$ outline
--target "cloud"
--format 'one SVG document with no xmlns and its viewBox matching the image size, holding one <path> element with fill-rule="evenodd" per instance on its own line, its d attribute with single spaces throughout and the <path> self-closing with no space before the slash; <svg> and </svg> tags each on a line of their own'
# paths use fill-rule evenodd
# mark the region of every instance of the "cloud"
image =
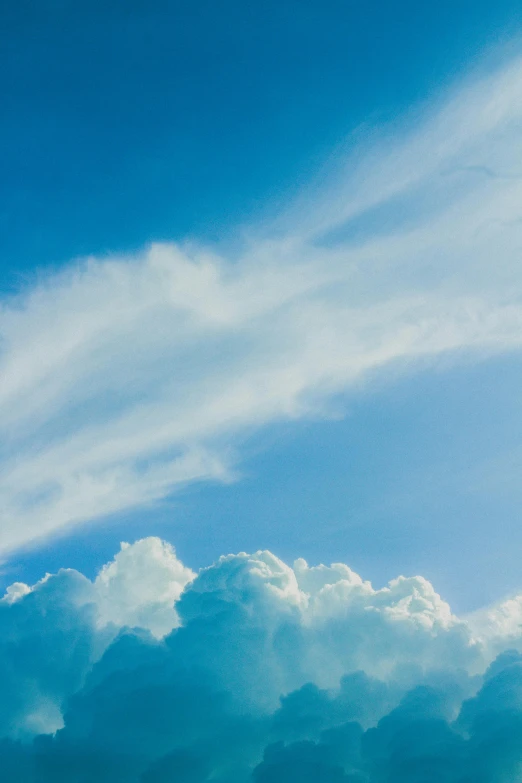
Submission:
<svg viewBox="0 0 522 783">
<path fill-rule="evenodd" d="M 194 578 L 195 574 L 178 560 L 172 547 L 156 538 L 149 538 L 136 542 L 132 547 L 123 542 L 121 550 L 115 557 L 113 561 L 102 568 L 94 583 L 95 599 L 98 613 L 97 622 L 100 627 L 112 624 L 118 627 L 126 626 L 146 628 L 159 638 L 163 637 L 179 624 L 179 619 L 174 605 L 178 600 L 183 590 Z"/>
<path fill-rule="evenodd" d="M 456 618 L 424 578 L 400 578 L 378 591 L 343 564 L 310 568 L 301 559 L 292 568 L 268 552 L 224 556 L 195 576 L 182 566 L 171 547 L 155 538 L 126 545 L 92 582 L 75 571 L 63 570 L 29 587 L 15 586 L 0 603 L 0 662 L 2 701 L 0 712 L 0 762 L 6 783 L 58 783 L 62 781 L 141 783 L 185 782 L 268 783 L 297 779 L 313 783 L 450 782 L 512 783 L 522 778 L 522 635 L 478 635 L 467 618 Z M 107 604 L 114 596 L 114 611 L 107 619 Z"/>
<path fill-rule="evenodd" d="M 68 696 L 80 686 L 87 672 L 123 627 L 139 627 L 153 638 L 162 638 L 180 623 L 174 605 L 184 588 L 195 575 L 178 560 L 172 547 L 156 538 L 148 538 L 131 545 L 124 544 L 112 562 L 103 567 L 93 583 L 74 570 L 61 570 L 57 575 L 48 575 L 32 587 L 18 582 L 7 588 L 6 595 L 0 601 L 0 681 L 4 697 L 0 711 L 0 735 L 23 736 L 27 733 L 54 730 L 62 723 L 61 708 Z"/>
<path fill-rule="evenodd" d="M 232 479 L 245 436 L 265 424 L 324 413 L 330 397 L 393 365 L 404 366 L 464 351 L 477 356 L 521 347 L 522 320 L 520 264 L 522 180 L 512 161 L 522 160 L 522 62 L 516 59 L 493 75 L 460 85 L 418 116 L 368 133 L 368 140 L 354 140 L 349 156 L 336 162 L 336 173 L 325 186 L 308 191 L 274 222 L 240 231 L 230 254 L 188 243 L 156 244 L 131 257 L 86 258 L 39 279 L 0 303 L 0 549 L 5 552 L 70 525 L 152 503 L 191 481 Z"/>
</svg>

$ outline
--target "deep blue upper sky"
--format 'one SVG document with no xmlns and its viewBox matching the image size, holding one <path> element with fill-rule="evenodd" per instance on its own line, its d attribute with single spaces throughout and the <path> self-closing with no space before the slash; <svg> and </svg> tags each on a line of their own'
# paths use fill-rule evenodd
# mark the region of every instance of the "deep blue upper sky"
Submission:
<svg viewBox="0 0 522 783">
<path fill-rule="evenodd" d="M 24 0 L 2 4 L 1 42 L 0 249 L 2 290 L 18 287 L 21 275 L 43 265 L 60 263 L 78 255 L 133 249 L 153 240 L 190 236 L 220 240 L 242 220 L 267 208 L 275 211 L 284 194 L 298 189 L 351 130 L 363 122 L 390 119 L 414 102 L 424 101 L 473 64 L 476 57 L 517 33 L 522 13 L 518 0 L 472 0 L 427 2 L 376 0 L 265 0 L 261 2 L 194 0 L 163 1 L 113 0 Z"/>
<path fill-rule="evenodd" d="M 0 37 L 2 51 L 0 149 L 0 291 L 15 291 L 42 268 L 64 264 L 77 256 L 133 250 L 155 240 L 175 240 L 190 237 L 212 242 L 226 241 L 243 222 L 273 214 L 326 164 L 330 156 L 362 122 L 381 123 L 436 95 L 460 75 L 495 58 L 497 49 L 521 32 L 522 10 L 519 0 L 440 0 L 436 3 L 381 0 L 136 1 L 23 1 L 3 4 Z M 475 606 L 519 586 L 518 570 L 520 493 L 516 480 L 518 433 L 519 362 L 498 357 L 482 364 L 426 371 L 348 399 L 348 416 L 341 422 L 316 421 L 267 430 L 249 441 L 242 480 L 230 486 L 197 485 L 151 512 L 137 512 L 117 519 L 112 528 L 90 527 L 13 558 L 3 580 L 33 579 L 64 564 L 91 572 L 112 555 L 116 541 L 154 533 L 171 539 L 190 565 L 202 566 L 224 551 L 268 547 L 282 556 L 345 561 L 379 584 L 402 571 L 424 573 L 449 597 L 457 609 Z M 492 567 L 500 573 L 486 586 L 480 572 Z"/>
</svg>

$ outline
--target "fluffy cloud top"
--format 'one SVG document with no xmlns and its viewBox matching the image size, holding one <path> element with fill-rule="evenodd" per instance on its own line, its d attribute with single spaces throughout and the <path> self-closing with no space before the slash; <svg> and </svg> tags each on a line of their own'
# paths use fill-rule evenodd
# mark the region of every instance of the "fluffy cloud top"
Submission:
<svg viewBox="0 0 522 783">
<path fill-rule="evenodd" d="M 512 162 L 522 160 L 522 63 L 516 59 L 491 76 L 461 85 L 418 118 L 370 134 L 372 143 L 355 141 L 347 160 L 338 161 L 329 186 L 307 193 L 274 222 L 239 232 L 235 246 L 227 252 L 186 244 L 157 244 L 132 257 L 89 258 L 28 284 L 23 293 L 0 301 L 0 550 L 9 550 L 62 527 L 156 501 L 187 481 L 231 478 L 244 435 L 265 424 L 322 412 L 330 397 L 393 363 L 408 364 L 463 350 L 477 355 L 520 348 L 522 331 L 522 280 L 520 268 L 522 181 Z"/>
<path fill-rule="evenodd" d="M 290 567 L 268 552 L 225 556 L 196 575 L 181 564 L 170 546 L 152 538 L 124 546 L 93 582 L 67 569 L 32 586 L 14 585 L 0 603 L 0 672 L 2 695 L 0 721 L 0 763 L 5 783 L 111 782 L 132 783 L 204 783 L 208 781 L 273 783 L 296 780 L 318 783 L 420 783 L 514 783 L 522 778 L 522 653 L 522 633 L 515 634 L 518 599 L 487 611 L 488 624 L 473 618 L 458 619 L 424 578 L 400 578 L 378 591 L 344 565 L 309 567 L 302 559 Z M 515 617 L 506 634 L 506 618 L 511 611 Z"/>
</svg>

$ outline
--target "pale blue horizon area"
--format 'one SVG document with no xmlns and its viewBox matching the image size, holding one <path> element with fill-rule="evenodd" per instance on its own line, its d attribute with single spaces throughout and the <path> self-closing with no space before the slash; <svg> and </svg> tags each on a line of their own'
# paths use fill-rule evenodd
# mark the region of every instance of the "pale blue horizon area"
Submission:
<svg viewBox="0 0 522 783">
<path fill-rule="evenodd" d="M 230 484 L 200 482 L 179 491 L 169 500 L 97 523 L 80 526 L 9 559 L 1 579 L 5 586 L 18 579 L 30 583 L 62 567 L 73 567 L 92 577 L 118 550 L 120 541 L 132 542 L 147 535 L 159 536 L 174 544 L 181 560 L 194 569 L 208 566 L 222 554 L 267 549 L 288 562 L 303 556 L 310 564 L 344 562 L 379 588 L 400 574 L 425 576 L 458 613 L 469 612 L 521 589 L 519 556 L 522 546 L 522 488 L 520 484 L 522 423 L 518 414 L 522 359 L 516 354 L 460 364 L 447 359 L 428 369 L 400 373 L 394 380 L 376 381 L 336 402 L 332 419 L 276 425 L 247 442 L 236 481 Z"/>
</svg>

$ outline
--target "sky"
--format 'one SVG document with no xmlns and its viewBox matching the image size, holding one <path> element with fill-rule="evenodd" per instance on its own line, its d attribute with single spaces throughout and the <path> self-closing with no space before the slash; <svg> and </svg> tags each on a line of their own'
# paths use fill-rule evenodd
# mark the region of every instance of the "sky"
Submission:
<svg viewBox="0 0 522 783">
<path fill-rule="evenodd" d="M 0 4 L 0 260 L 0 595 L 0 687 L 0 762 L 11 783 L 173 783 L 281 783 L 298 778 L 308 783 L 513 783 L 522 780 L 522 572 L 522 430 L 522 12 L 519 3 L 326 0 L 243 2 L 21 0 Z"/>
<path fill-rule="evenodd" d="M 14 577 L 30 581 L 65 564 L 94 573 L 124 539 L 152 534 L 172 540 L 195 568 L 228 551 L 268 547 L 286 558 L 305 554 L 314 561 L 346 559 L 382 584 L 397 573 L 426 573 L 462 611 L 517 590 L 519 532 L 517 323 L 496 348 L 487 345 L 496 326 L 484 324 L 484 336 L 448 337 L 448 346 L 418 348 L 393 335 L 384 347 L 387 320 L 422 321 L 450 301 L 517 284 L 517 108 L 508 104 L 517 91 L 520 13 L 516 3 L 421 6 L 413 3 L 224 3 L 72 3 L 6 4 L 2 28 L 3 74 L 1 271 L 3 355 L 2 426 L 4 584 Z M 230 310 L 230 333 L 222 332 L 217 311 L 203 330 L 195 322 L 184 336 L 176 314 L 156 301 L 171 245 L 187 259 L 186 271 L 172 272 L 172 281 L 210 313 L 213 307 Z M 138 437 L 130 466 L 122 450 L 107 467 L 100 452 L 66 478 L 59 448 L 86 449 L 80 438 L 97 438 L 108 420 L 115 425 L 111 438 Z M 181 453 L 192 463 L 123 497 L 84 503 L 80 496 L 125 470 L 143 477 L 150 459 L 163 466 Z M 186 394 L 210 411 L 205 434 L 186 430 L 153 445 L 153 430 L 185 416 Z M 259 399 L 232 414 L 233 396 L 253 394 L 251 384 L 280 384 L 263 411 Z M 354 357 L 367 349 L 364 318 L 369 317 L 383 333 L 372 350 L 389 352 L 390 359 Z M 344 315 L 333 288 L 351 285 L 352 266 L 364 263 Z M 293 378 L 283 379 L 277 337 L 296 360 Z M 341 319 L 360 308 L 351 346 L 344 348 Z M 419 314 L 399 313 L 401 295 L 419 298 Z M 440 244 L 419 235 L 441 219 Z M 479 199 L 491 202 L 501 217 L 480 215 Z M 478 232 L 458 243 L 459 219 Z M 355 354 L 344 369 L 332 367 L 343 351 Z M 504 213 L 510 230 L 494 233 Z M 221 373 L 238 382 L 225 389 Z M 320 367 L 322 349 L 334 354 Z M 423 311 L 422 297 L 438 298 Z M 485 256 L 474 260 L 473 243 Z M 481 570 L 494 571 L 485 585 Z"/>
</svg>

